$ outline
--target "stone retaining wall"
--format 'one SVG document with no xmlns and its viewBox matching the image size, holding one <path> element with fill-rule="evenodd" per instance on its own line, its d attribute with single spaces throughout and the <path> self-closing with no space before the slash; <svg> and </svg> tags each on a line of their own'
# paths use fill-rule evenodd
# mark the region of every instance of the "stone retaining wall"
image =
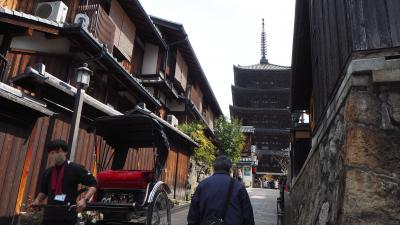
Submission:
<svg viewBox="0 0 400 225">
<path fill-rule="evenodd" d="M 400 85 L 398 81 L 393 82 L 393 69 L 386 70 L 365 70 L 348 74 L 349 78 L 343 86 L 342 91 L 334 101 L 334 107 L 328 108 L 333 116 L 324 122 L 325 131 L 320 133 L 318 139 L 313 139 L 313 148 L 305 165 L 296 179 L 292 182 L 291 197 L 295 223 L 301 225 L 400 225 L 400 219 Z M 382 79 L 382 75 L 389 74 L 390 81 Z M 400 72 L 396 74 L 400 81 Z M 375 79 L 378 74 L 380 79 Z"/>
</svg>

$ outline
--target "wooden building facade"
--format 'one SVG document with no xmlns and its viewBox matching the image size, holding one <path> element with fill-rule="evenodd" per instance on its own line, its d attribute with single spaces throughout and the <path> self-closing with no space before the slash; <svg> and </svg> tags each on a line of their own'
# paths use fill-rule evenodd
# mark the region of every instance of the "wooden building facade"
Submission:
<svg viewBox="0 0 400 225">
<path fill-rule="evenodd" d="M 177 116 L 178 120 L 184 123 L 194 121 L 201 121 L 206 125 L 208 133 L 212 136 L 214 123 L 215 119 L 223 115 L 215 96 L 200 64 L 189 40 L 183 25 L 179 23 L 169 21 L 152 15 L 151 19 L 160 31 L 167 45 L 167 61 L 173 63 L 168 63 L 166 69 L 166 79 L 175 87 L 174 91 L 177 95 L 179 101 L 169 101 L 167 104 L 168 112 Z M 146 79 L 146 86 L 154 85 L 154 78 Z"/>
<path fill-rule="evenodd" d="M 68 139 L 76 89 L 76 69 L 86 62 L 94 73 L 85 96 L 78 138 L 76 161 L 95 173 L 98 169 L 99 160 L 107 156 L 101 155 L 103 150 L 109 148 L 100 137 L 93 134 L 91 126 L 93 120 L 101 116 L 122 114 L 145 102 L 146 107 L 165 123 L 168 115 L 175 112 L 175 106 L 185 106 L 178 94 L 191 91 L 187 89 L 174 93 L 179 87 L 175 81 L 184 79 L 178 75 L 174 79 L 168 79 L 168 70 L 173 66 L 184 63 L 187 68 L 187 79 L 193 79 L 191 86 L 203 90 L 206 94 L 199 97 L 190 96 L 189 100 L 210 104 L 199 117 L 207 121 L 211 121 L 222 113 L 210 88 L 194 78 L 202 75 L 206 82 L 204 74 L 193 73 L 198 68 L 191 68 L 196 64 L 189 64 L 187 56 L 167 58 L 167 45 L 155 26 L 138 1 L 118 0 L 109 1 L 97 0 L 87 2 L 78 0 L 51 1 L 37 0 L 33 1 L 13 0 L 0 1 L 0 168 L 0 200 L 0 224 L 16 223 L 18 215 L 37 193 L 41 173 L 49 164 L 44 147 L 51 139 Z M 173 197 L 185 200 L 192 146 L 173 140 L 162 179 L 171 187 Z M 144 150 L 130 152 L 125 169 L 134 169 L 151 167 L 153 154 L 149 151 Z M 54 11 L 61 10 L 66 6 L 65 20 L 50 17 L 46 18 L 39 17 L 39 3 L 51 3 Z M 158 76 L 166 84 L 155 91 L 141 78 Z M 181 114 L 191 116 L 196 112 L 189 108 Z M 175 128 L 171 128 L 179 135 L 191 142 L 188 137 Z M 90 19 L 80 22 L 81 15 L 85 15 Z"/>
</svg>

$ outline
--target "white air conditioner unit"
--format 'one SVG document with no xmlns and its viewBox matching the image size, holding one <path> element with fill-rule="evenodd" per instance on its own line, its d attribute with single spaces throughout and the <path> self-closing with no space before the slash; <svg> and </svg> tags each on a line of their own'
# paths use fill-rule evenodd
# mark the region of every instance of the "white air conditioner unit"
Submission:
<svg viewBox="0 0 400 225">
<path fill-rule="evenodd" d="M 60 23 L 64 23 L 66 19 L 68 8 L 62 1 L 57 1 L 53 2 L 43 2 L 38 4 L 35 11 L 35 15 L 42 18 L 54 21 Z"/>
<path fill-rule="evenodd" d="M 178 127 L 178 119 L 173 115 L 167 115 L 167 122 L 173 126 L 174 127 Z"/>
</svg>

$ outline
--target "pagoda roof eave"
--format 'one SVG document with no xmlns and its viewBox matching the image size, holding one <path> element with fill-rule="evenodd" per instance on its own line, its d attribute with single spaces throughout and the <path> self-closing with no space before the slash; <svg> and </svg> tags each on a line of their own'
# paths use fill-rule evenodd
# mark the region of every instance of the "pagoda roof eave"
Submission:
<svg viewBox="0 0 400 225">
<path fill-rule="evenodd" d="M 269 128 L 259 128 L 255 127 L 255 129 L 254 133 L 257 134 L 277 134 L 286 135 L 290 135 L 290 128 L 283 128 L 279 129 Z"/>
<path fill-rule="evenodd" d="M 254 108 L 246 107 L 234 106 L 230 106 L 232 110 L 238 111 L 257 112 L 269 111 L 278 112 L 285 112 L 290 113 L 289 109 L 283 108 L 285 109 L 279 108 Z"/>
<path fill-rule="evenodd" d="M 231 85 L 231 90 L 237 92 L 251 92 L 263 94 L 274 92 L 290 92 L 290 88 L 276 88 L 266 89 L 262 89 L 246 88 L 235 85 Z"/>
<path fill-rule="evenodd" d="M 263 71 L 290 71 L 291 69 L 291 67 L 284 66 L 273 64 L 267 63 L 265 64 L 256 64 L 245 66 L 238 65 L 234 65 L 234 69 L 248 70 Z"/>
</svg>

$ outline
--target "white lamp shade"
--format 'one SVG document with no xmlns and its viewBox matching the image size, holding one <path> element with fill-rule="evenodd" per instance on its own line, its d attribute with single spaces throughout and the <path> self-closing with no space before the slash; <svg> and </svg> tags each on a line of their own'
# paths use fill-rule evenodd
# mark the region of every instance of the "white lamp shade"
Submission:
<svg viewBox="0 0 400 225">
<path fill-rule="evenodd" d="M 93 72 L 88 68 L 86 63 L 85 62 L 83 66 L 78 68 L 77 71 L 77 75 L 76 73 L 77 79 L 77 83 L 84 86 L 84 87 L 88 87 L 90 82 L 90 78 Z"/>
</svg>

